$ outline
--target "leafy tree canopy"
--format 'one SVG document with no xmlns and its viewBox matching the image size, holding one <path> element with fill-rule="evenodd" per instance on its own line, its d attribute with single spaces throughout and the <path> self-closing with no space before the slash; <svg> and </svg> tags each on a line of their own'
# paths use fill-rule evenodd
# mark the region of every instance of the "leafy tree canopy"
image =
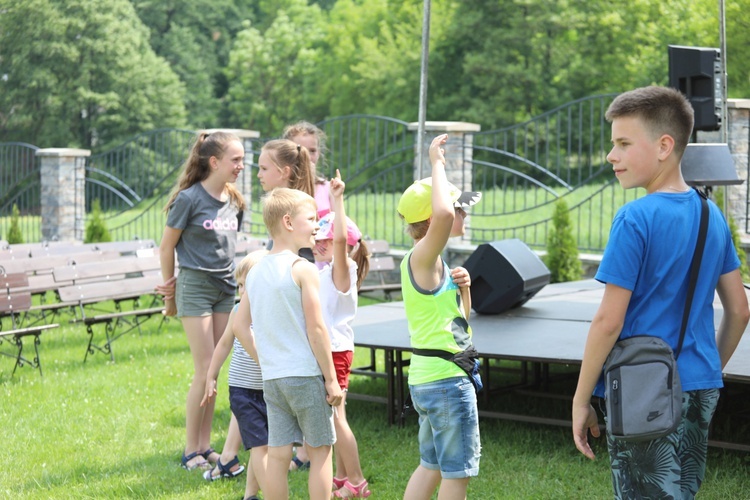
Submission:
<svg viewBox="0 0 750 500">
<path fill-rule="evenodd" d="M 109 144 L 140 131 L 165 126 L 178 126 L 184 123 L 184 88 L 164 59 L 157 57 L 149 44 L 147 31 L 138 18 L 130 2 L 126 0 L 30 0 L 22 2 L 0 0 L 0 136 L 5 140 L 21 140 L 45 147 L 86 147 Z"/>
<path fill-rule="evenodd" d="M 266 136 L 277 135 L 285 123 L 302 119 L 313 121 L 345 114 L 370 113 L 414 121 L 418 116 L 423 0 L 97 0 L 0 0 L 0 140 L 20 140 L 42 146 L 104 146 L 153 128 L 168 126 L 253 128 Z M 637 86 L 668 83 L 668 44 L 719 47 L 719 13 L 717 0 L 633 0 L 616 4 L 603 0 L 432 0 L 427 119 L 478 122 L 484 130 L 511 125 L 581 97 L 623 91 Z M 729 97 L 750 97 L 750 64 L 743 54 L 750 41 L 749 0 L 726 2 L 726 30 Z"/>
</svg>

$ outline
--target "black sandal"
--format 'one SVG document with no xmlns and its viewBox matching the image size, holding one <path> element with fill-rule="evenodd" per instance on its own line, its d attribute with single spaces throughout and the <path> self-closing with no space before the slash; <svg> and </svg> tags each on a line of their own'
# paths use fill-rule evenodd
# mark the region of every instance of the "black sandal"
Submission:
<svg viewBox="0 0 750 500">
<path fill-rule="evenodd" d="M 185 469 L 189 471 L 199 468 L 205 469 L 208 464 L 207 460 L 191 466 L 188 465 L 188 462 L 199 456 L 204 456 L 199 452 L 195 452 L 188 455 L 183 454 L 181 458 L 181 466 Z"/>
<path fill-rule="evenodd" d="M 201 455 L 209 462 L 215 462 L 210 459 L 210 455 L 212 454 L 216 454 L 220 456 L 221 455 L 212 448 L 210 446 L 208 449 L 203 452 L 199 453 Z"/>
<path fill-rule="evenodd" d="M 207 481 L 213 481 L 225 478 L 233 478 L 238 476 L 244 472 L 245 468 L 241 465 L 239 465 L 239 461 L 237 455 L 233 459 L 226 464 L 222 464 L 219 458 L 215 468 L 205 472 L 203 476 Z M 217 469 L 219 470 L 219 474 L 214 477 L 213 472 Z M 230 469 L 238 464 L 239 466 L 234 472 Z"/>
</svg>

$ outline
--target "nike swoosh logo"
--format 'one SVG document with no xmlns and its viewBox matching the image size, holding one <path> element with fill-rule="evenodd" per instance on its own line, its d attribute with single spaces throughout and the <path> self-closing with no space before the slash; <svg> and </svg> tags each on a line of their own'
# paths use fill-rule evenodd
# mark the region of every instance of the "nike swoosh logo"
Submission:
<svg viewBox="0 0 750 500">
<path fill-rule="evenodd" d="M 650 422 L 663 415 L 663 413 L 658 411 L 651 411 L 647 417 L 647 422 Z"/>
</svg>

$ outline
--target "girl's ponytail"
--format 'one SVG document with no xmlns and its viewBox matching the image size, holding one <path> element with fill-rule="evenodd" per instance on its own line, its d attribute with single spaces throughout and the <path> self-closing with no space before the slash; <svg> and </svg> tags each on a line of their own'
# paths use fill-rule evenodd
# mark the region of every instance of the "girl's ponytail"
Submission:
<svg viewBox="0 0 750 500">
<path fill-rule="evenodd" d="M 359 290 L 369 271 L 369 261 L 370 253 L 365 241 L 360 239 L 355 249 L 351 252 L 350 256 L 357 265 L 357 289 Z"/>
</svg>

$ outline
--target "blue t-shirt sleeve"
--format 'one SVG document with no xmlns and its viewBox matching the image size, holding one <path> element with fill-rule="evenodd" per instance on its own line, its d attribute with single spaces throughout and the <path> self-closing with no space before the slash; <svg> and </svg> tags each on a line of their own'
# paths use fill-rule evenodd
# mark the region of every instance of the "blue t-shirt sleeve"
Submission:
<svg viewBox="0 0 750 500">
<path fill-rule="evenodd" d="M 188 221 L 190 217 L 191 205 L 189 198 L 182 190 L 177 196 L 174 201 L 168 212 L 166 225 L 171 228 L 183 230 L 187 227 Z"/>
<path fill-rule="evenodd" d="M 613 284 L 631 291 L 635 288 L 643 261 L 645 244 L 643 236 L 634 223 L 628 219 L 627 215 L 621 212 L 617 214 L 613 221 L 608 242 L 600 265 L 594 279 L 604 283 Z"/>
<path fill-rule="evenodd" d="M 725 237 L 727 241 L 727 249 L 720 274 L 726 274 L 740 267 L 741 263 L 737 254 L 728 224 L 726 226 L 725 231 L 726 235 Z"/>
</svg>

